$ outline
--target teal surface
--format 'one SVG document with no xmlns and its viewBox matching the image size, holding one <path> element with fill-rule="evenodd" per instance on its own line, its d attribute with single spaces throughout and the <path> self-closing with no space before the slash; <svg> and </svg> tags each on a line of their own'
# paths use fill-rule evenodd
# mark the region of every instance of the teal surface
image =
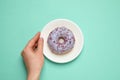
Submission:
<svg viewBox="0 0 120 80">
<path fill-rule="evenodd" d="M 26 80 L 26 75 L 27 77 L 25 66 L 24 66 L 22 58 L 20 54 L 22 50 L 28 41 L 30 39 L 34 36 L 36 32 L 41 31 L 45 25 L 46 24 L 50 21 L 57 18 L 64 18 L 69 19 L 75 22 L 79 25 L 83 32 L 85 40 L 84 47 L 82 52 L 78 58 L 71 62 L 66 64 L 57 64 L 52 62 L 45 58 L 45 62 L 44 67 L 41 74 L 41 80 L 120 80 L 120 0 L 0 0 L 0 80 Z"/>
</svg>

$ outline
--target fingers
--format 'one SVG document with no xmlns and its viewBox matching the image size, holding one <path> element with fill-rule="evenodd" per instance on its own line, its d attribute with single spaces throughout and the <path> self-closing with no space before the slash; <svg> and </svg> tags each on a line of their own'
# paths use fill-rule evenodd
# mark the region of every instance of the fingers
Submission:
<svg viewBox="0 0 120 80">
<path fill-rule="evenodd" d="M 35 43 L 39 40 L 40 34 L 40 32 L 38 32 L 29 42 L 27 46 L 27 47 L 32 48 L 34 47 Z"/>
<path fill-rule="evenodd" d="M 41 38 L 38 40 L 38 44 L 37 53 L 42 54 L 43 52 L 43 48 L 44 42 L 43 38 Z"/>
</svg>

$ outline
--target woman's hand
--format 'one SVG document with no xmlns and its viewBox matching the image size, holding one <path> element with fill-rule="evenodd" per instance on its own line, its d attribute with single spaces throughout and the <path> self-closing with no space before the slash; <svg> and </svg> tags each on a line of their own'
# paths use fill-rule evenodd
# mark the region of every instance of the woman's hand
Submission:
<svg viewBox="0 0 120 80">
<path fill-rule="evenodd" d="M 22 52 L 22 55 L 27 69 L 28 75 L 27 79 L 30 80 L 38 80 L 40 75 L 41 70 L 44 62 L 43 49 L 43 43 L 44 43 L 42 38 L 40 38 L 40 32 L 38 32 L 28 43 Z"/>
</svg>

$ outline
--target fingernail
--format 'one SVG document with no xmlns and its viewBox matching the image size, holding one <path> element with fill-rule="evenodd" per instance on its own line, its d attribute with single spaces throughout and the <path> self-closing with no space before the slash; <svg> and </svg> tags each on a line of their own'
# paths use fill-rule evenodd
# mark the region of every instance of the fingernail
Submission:
<svg viewBox="0 0 120 80">
<path fill-rule="evenodd" d="M 41 40 L 42 39 L 44 38 L 40 36 Z"/>
</svg>

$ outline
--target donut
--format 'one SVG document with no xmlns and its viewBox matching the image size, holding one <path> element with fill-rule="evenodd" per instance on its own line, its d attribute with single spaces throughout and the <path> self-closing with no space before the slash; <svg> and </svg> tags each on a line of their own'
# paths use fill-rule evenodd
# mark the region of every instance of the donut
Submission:
<svg viewBox="0 0 120 80">
<path fill-rule="evenodd" d="M 47 43 L 51 51 L 56 54 L 64 54 L 70 52 L 73 48 L 75 43 L 75 39 L 74 35 L 71 30 L 63 26 L 64 27 L 58 27 L 51 31 L 49 34 L 47 41 Z"/>
</svg>

